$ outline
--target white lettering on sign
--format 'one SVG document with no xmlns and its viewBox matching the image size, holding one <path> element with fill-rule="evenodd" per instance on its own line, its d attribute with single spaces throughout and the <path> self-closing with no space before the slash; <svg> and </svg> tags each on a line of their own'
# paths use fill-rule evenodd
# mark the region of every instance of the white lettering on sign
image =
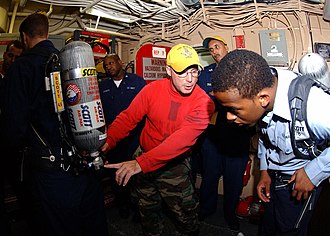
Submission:
<svg viewBox="0 0 330 236">
<path fill-rule="evenodd" d="M 270 57 L 283 57 L 283 53 L 279 52 L 276 45 L 271 45 L 271 49 L 270 52 L 267 52 L 267 56 Z"/>
<path fill-rule="evenodd" d="M 160 58 L 143 58 L 143 78 L 146 80 L 155 80 L 159 79 L 164 78 L 167 76 L 166 71 L 166 59 Z"/>
</svg>

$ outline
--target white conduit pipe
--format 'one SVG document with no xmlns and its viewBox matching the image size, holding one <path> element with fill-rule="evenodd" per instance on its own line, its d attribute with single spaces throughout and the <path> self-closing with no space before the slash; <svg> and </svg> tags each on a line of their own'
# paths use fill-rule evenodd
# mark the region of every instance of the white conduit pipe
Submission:
<svg viewBox="0 0 330 236">
<path fill-rule="evenodd" d="M 76 21 L 82 29 L 83 27 L 84 29 L 85 25 L 83 21 L 80 17 L 72 17 L 68 16 L 67 15 L 66 20 L 71 20 L 70 22 L 66 24 L 68 26 L 70 25 Z M 17 12 L 16 15 L 16 17 L 25 17 L 30 15 L 32 13 L 24 12 Z M 103 23 L 102 26 L 106 27 L 110 27 L 115 29 L 123 29 L 124 27 L 117 26 L 112 24 L 110 26 L 110 24 L 108 25 Z M 63 20 L 63 16 L 61 15 L 53 15 L 52 14 L 51 19 Z M 12 16 L 13 14 L 13 12 L 9 12 L 8 15 L 8 16 Z M 83 20 L 86 21 L 86 20 L 87 19 Z M 101 25 L 101 23 L 98 24 Z"/>
<path fill-rule="evenodd" d="M 120 33 L 106 30 L 90 28 L 89 27 L 85 27 L 84 30 L 90 32 L 105 34 L 110 35 L 116 36 L 122 38 L 126 38 L 139 41 L 140 39 L 140 37 L 133 36 Z"/>
<path fill-rule="evenodd" d="M 53 7 L 51 3 L 49 9 L 49 10 L 46 14 L 48 18 L 53 11 Z"/>
<path fill-rule="evenodd" d="M 8 32 L 8 33 L 12 33 L 13 31 L 13 29 L 16 17 L 17 11 L 19 4 L 19 2 L 16 2 L 14 8 L 13 13 L 11 19 L 10 26 Z"/>
<path fill-rule="evenodd" d="M 120 58 L 122 58 L 122 42 L 118 41 L 117 42 L 118 48 L 117 53 Z"/>
<path fill-rule="evenodd" d="M 187 14 L 187 11 L 178 11 L 176 5 L 174 5 L 173 9 L 164 8 L 159 6 L 156 6 L 142 2 L 140 2 L 142 6 L 132 1 L 123 1 L 125 2 L 110 0 L 104 0 L 101 2 L 97 0 L 92 3 L 88 5 L 84 10 L 80 10 L 84 12 L 92 6 L 94 9 L 98 9 L 109 14 L 109 9 L 112 9 L 116 11 L 120 10 L 125 16 L 122 17 L 128 18 L 132 17 L 131 11 L 136 12 L 141 12 L 145 14 L 150 13 L 150 10 L 146 11 L 147 6 L 153 8 L 155 13 L 159 8 L 162 13 L 161 16 L 158 15 L 159 13 L 153 16 L 154 20 L 150 20 L 147 22 L 155 23 L 159 23 L 159 21 L 172 21 L 177 20 L 177 15 L 184 17 L 186 19 L 188 19 L 189 14 Z M 60 2 L 62 6 L 72 6 L 74 5 L 78 7 L 82 7 L 86 4 L 78 4 L 79 1 L 75 2 L 76 1 L 48 1 L 46 0 L 41 3 L 51 2 L 53 4 L 57 4 L 57 6 Z M 135 19 L 130 22 L 131 23 L 141 20 L 140 17 L 139 19 Z M 37 2 L 42 2 L 37 0 L 31 0 Z M 167 14 L 168 10 L 172 13 Z M 115 15 L 121 15 L 118 13 Z"/>
<path fill-rule="evenodd" d="M 85 13 L 86 11 L 87 10 L 91 8 L 98 3 L 102 1 L 103 0 L 95 0 L 95 1 L 85 7 L 84 9 L 80 10 L 81 13 Z"/>
<path fill-rule="evenodd" d="M 86 27 L 83 29 L 88 32 L 101 33 L 103 34 L 116 36 L 122 38 L 126 38 L 139 41 L 140 39 L 141 38 L 128 35 L 115 32 L 106 30 L 97 29 Z M 76 30 L 80 30 L 82 29 L 77 29 L 66 27 L 52 32 L 50 32 L 50 35 L 59 35 L 63 33 L 71 33 L 75 31 Z"/>
</svg>

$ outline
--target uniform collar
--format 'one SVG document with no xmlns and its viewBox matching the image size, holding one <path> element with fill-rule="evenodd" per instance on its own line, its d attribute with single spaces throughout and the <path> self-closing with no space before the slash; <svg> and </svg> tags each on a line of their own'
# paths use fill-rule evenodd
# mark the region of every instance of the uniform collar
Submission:
<svg viewBox="0 0 330 236">
<path fill-rule="evenodd" d="M 290 108 L 288 100 L 288 91 L 291 81 L 298 76 L 297 74 L 289 70 L 277 70 L 278 72 L 278 80 L 275 99 L 274 104 L 273 110 L 273 114 L 274 114 L 287 120 L 291 121 L 291 117 Z"/>
<path fill-rule="evenodd" d="M 124 72 L 124 76 L 122 80 L 120 81 L 124 81 L 123 80 L 128 78 L 129 77 L 129 73 L 125 71 Z M 110 76 L 108 77 L 109 79 L 114 81 L 113 77 Z"/>
</svg>

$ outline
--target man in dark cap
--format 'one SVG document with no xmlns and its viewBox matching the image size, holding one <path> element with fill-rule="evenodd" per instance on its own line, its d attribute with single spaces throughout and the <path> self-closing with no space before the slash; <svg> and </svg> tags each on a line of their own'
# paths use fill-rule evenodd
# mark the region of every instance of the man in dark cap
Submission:
<svg viewBox="0 0 330 236">
<path fill-rule="evenodd" d="M 222 38 L 218 36 L 212 36 L 204 39 L 203 43 L 203 47 L 207 48 L 215 61 L 216 62 L 206 67 L 199 77 L 198 85 L 212 98 L 216 106 L 216 112 L 213 120 L 200 138 L 201 174 L 202 177 L 200 191 L 200 210 L 199 217 L 201 221 L 207 217 L 215 213 L 217 208 L 218 194 L 218 185 L 220 177 L 223 177 L 224 200 L 223 204 L 224 216 L 229 228 L 233 230 L 239 230 L 239 221 L 236 215 L 236 209 L 243 187 L 243 177 L 249 158 L 250 130 L 235 125 L 227 121 L 224 108 L 220 106 L 213 95 L 213 90 L 211 80 L 211 76 L 218 64 L 228 53 L 228 46 L 226 41 Z"/>
</svg>

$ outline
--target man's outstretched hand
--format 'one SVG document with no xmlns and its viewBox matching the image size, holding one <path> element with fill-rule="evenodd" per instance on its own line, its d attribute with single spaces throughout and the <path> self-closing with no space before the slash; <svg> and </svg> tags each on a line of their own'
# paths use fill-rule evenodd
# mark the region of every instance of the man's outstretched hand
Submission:
<svg viewBox="0 0 330 236">
<path fill-rule="evenodd" d="M 123 163 L 111 164 L 105 164 L 104 167 L 107 168 L 113 168 L 117 169 L 116 174 L 116 182 L 120 185 L 126 186 L 126 185 L 131 177 L 135 174 L 140 173 L 142 170 L 140 166 L 136 160 L 130 160 L 132 161 L 121 162 Z"/>
</svg>

